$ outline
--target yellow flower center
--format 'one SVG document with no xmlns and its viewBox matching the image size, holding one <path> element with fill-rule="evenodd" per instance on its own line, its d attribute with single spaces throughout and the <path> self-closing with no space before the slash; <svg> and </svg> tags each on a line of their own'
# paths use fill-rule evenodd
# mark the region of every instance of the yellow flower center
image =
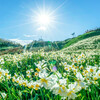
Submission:
<svg viewBox="0 0 100 100">
<path fill-rule="evenodd" d="M 16 82 L 19 83 L 18 79 Z"/>
<path fill-rule="evenodd" d="M 68 68 L 65 68 L 65 70 L 68 70 Z"/>
<path fill-rule="evenodd" d="M 94 80 L 97 80 L 97 77 L 94 77 Z"/>
<path fill-rule="evenodd" d="M 16 75 L 13 76 L 18 77 Z"/>
<path fill-rule="evenodd" d="M 93 69 L 90 69 L 90 72 L 93 72 Z"/>
<path fill-rule="evenodd" d="M 48 81 L 45 79 L 41 79 L 42 84 L 43 82 L 47 84 Z"/>
<path fill-rule="evenodd" d="M 71 67 L 68 68 L 71 69 Z"/>
<path fill-rule="evenodd" d="M 62 86 L 62 88 L 65 92 L 65 86 Z"/>
<path fill-rule="evenodd" d="M 39 75 L 37 74 L 39 73 L 35 73 L 35 76 Z"/>
<path fill-rule="evenodd" d="M 36 88 L 40 87 L 38 86 L 40 85 L 36 84 Z"/>
<path fill-rule="evenodd" d="M 60 90 L 59 88 L 58 93 L 61 93 L 61 89 Z"/>
<path fill-rule="evenodd" d="M 74 92 L 72 91 L 70 91 L 67 95 L 69 96 L 70 95 Z"/>
<path fill-rule="evenodd" d="M 40 69 L 38 68 L 35 69 L 39 72 L 40 72 Z"/>
<path fill-rule="evenodd" d="M 29 74 L 27 77 L 30 78 Z"/>
<path fill-rule="evenodd" d="M 76 70 L 73 71 L 76 72 Z"/>
<path fill-rule="evenodd" d="M 75 65 L 72 65 L 72 67 L 75 67 Z"/>
<path fill-rule="evenodd" d="M 38 90 L 38 88 L 35 88 L 35 90 Z"/>
<path fill-rule="evenodd" d="M 85 72 L 86 73 L 88 73 L 87 69 Z"/>
<path fill-rule="evenodd" d="M 15 80 L 16 79 L 12 79 L 13 83 Z"/>
<path fill-rule="evenodd" d="M 9 79 L 12 77 L 8 76 L 8 80 Z"/>
<path fill-rule="evenodd" d="M 80 68 L 83 69 L 83 66 Z"/>
<path fill-rule="evenodd" d="M 84 75 L 84 73 L 81 74 Z"/>
<path fill-rule="evenodd" d="M 80 66 L 77 66 L 77 70 L 79 67 Z"/>
<path fill-rule="evenodd" d="M 18 84 L 21 86 L 21 83 Z"/>
<path fill-rule="evenodd" d="M 5 76 L 9 75 L 7 74 L 9 73 L 5 73 Z"/>
<path fill-rule="evenodd" d="M 89 80 L 89 78 L 86 79 Z"/>
<path fill-rule="evenodd" d="M 28 71 L 27 73 L 29 74 L 31 72 Z"/>
<path fill-rule="evenodd" d="M 31 88 L 34 88 L 34 85 L 31 85 Z"/>
<path fill-rule="evenodd" d="M 25 86 L 26 86 L 26 82 L 21 83 Z"/>
</svg>

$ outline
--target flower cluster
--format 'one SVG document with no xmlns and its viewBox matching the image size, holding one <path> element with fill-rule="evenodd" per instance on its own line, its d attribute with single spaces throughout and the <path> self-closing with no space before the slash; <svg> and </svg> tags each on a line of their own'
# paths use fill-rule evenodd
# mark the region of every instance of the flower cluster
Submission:
<svg viewBox="0 0 100 100">
<path fill-rule="evenodd" d="M 74 99 L 79 97 L 82 90 L 88 91 L 91 85 L 93 85 L 97 87 L 100 87 L 99 83 L 100 79 L 100 70 L 99 59 L 96 63 L 95 59 L 96 59 L 94 55 L 93 57 L 85 53 L 80 53 L 82 54 L 76 53 L 68 54 L 65 52 L 60 51 L 58 52 L 54 52 L 44 53 L 42 50 L 41 52 L 37 52 L 33 54 L 32 52 L 22 53 L 24 54 L 7 55 L 1 56 L 0 65 L 3 68 L 0 68 L 0 82 L 2 83 L 6 81 L 7 81 L 9 85 L 13 84 L 14 85 L 14 89 L 15 88 L 21 87 L 19 88 L 22 89 L 24 88 L 26 90 L 31 91 L 31 96 L 33 91 L 35 91 L 36 95 L 40 91 L 45 89 L 45 91 L 48 90 L 54 95 L 58 96 L 59 95 L 63 100 L 66 99 L 71 100 L 69 99 Z M 14 71 L 13 69 L 17 68 Z M 7 93 L 5 96 L 8 95 Z M 9 72 L 8 70 L 9 68 Z"/>
</svg>

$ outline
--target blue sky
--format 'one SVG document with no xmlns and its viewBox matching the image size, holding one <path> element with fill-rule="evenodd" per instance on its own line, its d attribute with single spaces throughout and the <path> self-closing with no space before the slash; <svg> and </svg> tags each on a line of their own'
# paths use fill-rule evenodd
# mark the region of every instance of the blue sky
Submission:
<svg viewBox="0 0 100 100">
<path fill-rule="evenodd" d="M 37 40 L 42 36 L 43 39 L 48 41 L 52 40 L 50 41 L 64 40 L 68 38 L 72 38 L 71 33 L 75 32 L 77 36 L 84 33 L 87 29 L 93 29 L 99 27 L 100 27 L 100 4 L 100 0 L 0 0 L 0 38 L 8 39 L 11 40 L 19 42 L 23 44 L 25 44 L 30 42 L 33 40 Z M 53 18 L 54 16 L 54 21 L 53 21 L 45 32 L 44 31 L 36 30 L 40 27 L 35 21 L 35 19 L 43 9 L 44 8 L 45 8 L 45 12 L 51 13 L 52 11 L 53 13 L 51 17 Z"/>
</svg>

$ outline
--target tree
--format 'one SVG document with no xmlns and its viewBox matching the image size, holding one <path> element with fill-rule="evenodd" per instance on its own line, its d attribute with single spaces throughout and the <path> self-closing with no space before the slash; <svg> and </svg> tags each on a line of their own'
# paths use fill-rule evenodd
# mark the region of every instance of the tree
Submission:
<svg viewBox="0 0 100 100">
<path fill-rule="evenodd" d="M 75 32 L 71 34 L 74 38 L 75 35 Z"/>
</svg>

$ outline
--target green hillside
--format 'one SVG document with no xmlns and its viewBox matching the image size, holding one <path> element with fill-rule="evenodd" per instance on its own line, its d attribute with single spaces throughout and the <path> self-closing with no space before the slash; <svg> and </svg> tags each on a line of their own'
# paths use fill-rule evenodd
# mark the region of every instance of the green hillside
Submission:
<svg viewBox="0 0 100 100">
<path fill-rule="evenodd" d="M 64 46 L 70 39 L 67 39 L 63 41 L 52 41 L 54 42 L 50 41 L 34 41 L 30 43 L 26 46 L 27 50 L 35 51 L 39 50 L 43 48 L 44 50 L 45 51 L 58 50 L 62 49 Z"/>
<path fill-rule="evenodd" d="M 64 45 L 64 49 L 65 48 L 81 40 L 86 39 L 90 37 L 91 37 L 95 36 L 100 35 L 100 28 L 93 30 L 87 32 L 83 34 L 78 36 L 78 37 L 73 38 L 66 42 L 68 43 Z"/>
<path fill-rule="evenodd" d="M 7 48 L 12 47 L 20 47 L 21 45 L 17 43 L 12 42 L 12 41 L 1 39 L 0 40 L 0 49 L 3 48 L 9 47 Z"/>
<path fill-rule="evenodd" d="M 20 53 L 18 52 L 22 51 L 22 46 L 20 44 L 16 43 L 13 42 L 8 40 L 0 39 L 0 55 L 10 53 L 10 54 L 15 53 Z"/>
<path fill-rule="evenodd" d="M 66 50 L 70 51 L 83 50 L 87 50 L 92 49 L 90 50 L 96 49 L 100 49 L 100 35 L 96 36 L 90 37 L 89 38 L 82 40 L 78 41 L 78 42 L 73 44 L 68 47 L 63 49 L 63 50 L 67 51 Z"/>
</svg>

